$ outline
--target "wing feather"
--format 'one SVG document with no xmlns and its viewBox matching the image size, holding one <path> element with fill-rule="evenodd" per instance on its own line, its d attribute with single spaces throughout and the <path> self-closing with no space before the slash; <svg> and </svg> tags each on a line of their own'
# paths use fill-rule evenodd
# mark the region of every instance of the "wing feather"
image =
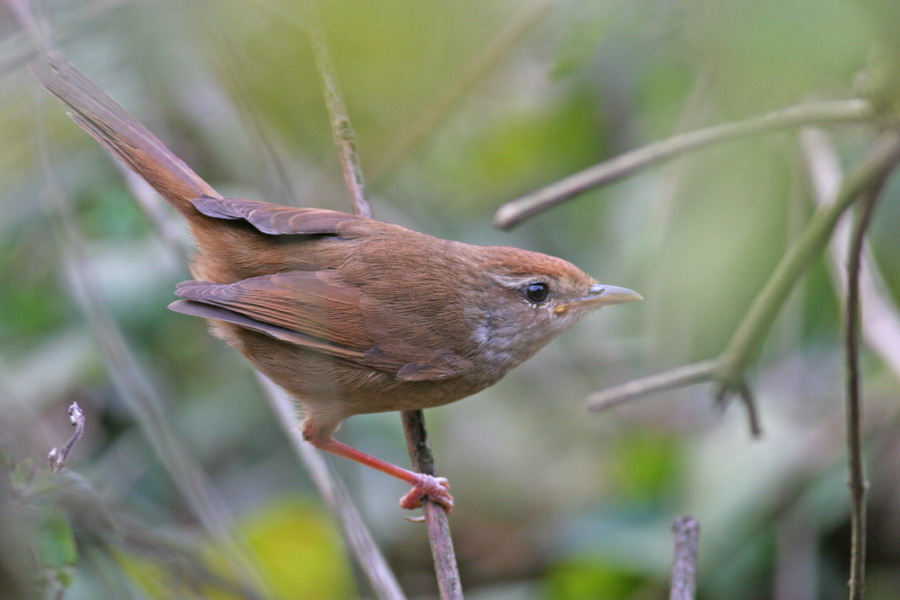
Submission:
<svg viewBox="0 0 900 600">
<path fill-rule="evenodd" d="M 428 342 L 417 344 L 415 340 L 399 340 L 390 335 L 377 345 L 359 305 L 373 302 L 359 292 L 340 283 L 334 271 L 293 271 L 246 279 L 232 284 L 220 284 L 203 281 L 187 281 L 176 285 L 176 295 L 183 299 L 169 306 L 173 310 L 190 315 L 227 322 L 268 335 L 277 339 L 348 360 L 367 367 L 392 373 L 400 379 L 418 381 L 446 378 L 456 373 L 457 356 L 442 345 L 439 336 L 427 336 Z M 382 312 L 379 320 L 389 319 L 386 329 L 396 331 L 402 328 L 396 317 Z"/>
<path fill-rule="evenodd" d="M 265 202 L 241 199 L 227 198 L 202 197 L 192 200 L 193 205 L 204 215 L 214 218 L 232 220 L 243 219 L 263 233 L 272 235 L 291 234 L 336 234 L 339 223 L 362 218 L 356 215 L 324 209 L 288 207 Z"/>
</svg>

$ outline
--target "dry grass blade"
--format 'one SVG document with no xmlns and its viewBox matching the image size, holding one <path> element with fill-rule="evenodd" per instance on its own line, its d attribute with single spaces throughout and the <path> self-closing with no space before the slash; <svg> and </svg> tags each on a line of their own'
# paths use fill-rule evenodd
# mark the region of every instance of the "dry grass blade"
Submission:
<svg viewBox="0 0 900 600">
<path fill-rule="evenodd" d="M 286 393 L 262 375 L 256 373 L 269 402 L 284 430 L 288 433 L 298 458 L 304 463 L 311 477 L 343 528 L 345 538 L 349 546 L 353 551 L 377 598 L 381 600 L 404 600 L 405 596 L 388 564 L 377 546 L 371 533 L 346 490 L 331 472 L 322 454 L 303 439 L 300 432 L 296 426 L 297 420 L 293 403 Z"/>
</svg>

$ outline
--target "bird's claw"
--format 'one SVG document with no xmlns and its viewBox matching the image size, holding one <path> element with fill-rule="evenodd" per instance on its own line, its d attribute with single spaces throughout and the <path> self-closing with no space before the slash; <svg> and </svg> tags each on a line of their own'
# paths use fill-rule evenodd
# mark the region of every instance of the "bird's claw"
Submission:
<svg viewBox="0 0 900 600">
<path fill-rule="evenodd" d="M 405 509 L 415 509 L 422 506 L 422 500 L 426 498 L 442 506 L 448 513 L 452 510 L 454 503 L 453 497 L 449 492 L 450 485 L 447 479 L 443 477 L 436 477 L 425 474 L 418 474 L 419 480 L 413 484 L 412 489 L 404 496 L 400 499 L 400 506 Z"/>
</svg>

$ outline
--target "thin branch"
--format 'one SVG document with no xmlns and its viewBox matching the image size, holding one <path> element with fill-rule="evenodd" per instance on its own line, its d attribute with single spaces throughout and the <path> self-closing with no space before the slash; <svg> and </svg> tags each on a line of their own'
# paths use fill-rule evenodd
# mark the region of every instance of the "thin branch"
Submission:
<svg viewBox="0 0 900 600">
<path fill-rule="evenodd" d="M 848 259 L 848 283 L 846 309 L 847 402 L 847 438 L 849 477 L 848 482 L 851 498 L 851 553 L 849 587 L 851 600 L 862 600 L 864 596 L 865 581 L 866 527 L 866 493 L 868 485 L 864 470 L 862 440 L 862 401 L 860 389 L 859 358 L 860 286 L 860 273 L 865 235 L 870 224 L 881 190 L 879 186 L 867 191 L 860 207 L 860 215 L 851 240 Z"/>
<path fill-rule="evenodd" d="M 441 600 L 462 600 L 463 596 L 461 583 L 447 515 L 444 507 L 425 498 L 423 505 L 439 589 Z M 415 470 L 433 476 L 437 475 L 434 465 L 434 459 L 427 438 L 424 416 L 421 410 L 402 412 L 403 424 L 407 439 L 408 450 Z"/>
<path fill-rule="evenodd" d="M 308 10 L 310 20 L 309 33 L 313 51 L 323 87 L 323 91 L 331 123 L 332 134 L 338 153 L 345 181 L 353 203 L 355 212 L 364 217 L 371 218 L 373 214 L 367 195 L 364 178 L 355 145 L 355 135 L 337 81 L 331 57 L 314 8 L 311 3 Z"/>
<path fill-rule="evenodd" d="M 682 366 L 660 373 L 634 380 L 590 395 L 587 399 L 587 409 L 592 412 L 605 410 L 643 396 L 662 391 L 679 388 L 710 380 L 718 367 L 716 360 L 708 360 Z"/>
<path fill-rule="evenodd" d="M 76 443 L 80 440 L 84 433 L 85 427 L 85 418 L 84 413 L 77 402 L 72 402 L 68 409 L 70 423 L 75 427 L 75 431 L 67 442 L 61 449 L 57 447 L 52 448 L 48 456 L 48 460 L 51 471 L 58 472 L 63 469 L 70 453 Z"/>
<path fill-rule="evenodd" d="M 867 100 L 852 99 L 848 100 L 802 104 L 736 122 L 724 124 L 674 136 L 626 153 L 574 174 L 502 205 L 495 214 L 494 226 L 503 229 L 508 229 L 526 219 L 592 188 L 624 178 L 641 169 L 675 157 L 687 152 L 725 141 L 781 129 L 794 128 L 811 125 L 863 122 L 872 119 L 875 110 Z"/>
<path fill-rule="evenodd" d="M 732 394 L 737 395 L 739 399 L 746 409 L 750 432 L 753 437 L 758 438 L 762 436 L 762 430 L 754 395 L 749 385 L 745 382 L 741 382 L 740 384 L 733 387 L 719 386 L 716 396 L 716 402 L 718 406 L 724 407 Z"/>
<path fill-rule="evenodd" d="M 675 540 L 675 551 L 669 600 L 694 600 L 696 593 L 696 579 L 700 524 L 698 520 L 690 516 L 677 518 L 672 527 Z"/>
</svg>

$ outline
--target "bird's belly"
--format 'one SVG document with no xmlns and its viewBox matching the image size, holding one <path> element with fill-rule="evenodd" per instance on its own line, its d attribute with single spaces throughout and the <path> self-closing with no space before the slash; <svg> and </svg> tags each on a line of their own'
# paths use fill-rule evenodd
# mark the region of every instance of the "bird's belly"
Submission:
<svg viewBox="0 0 900 600">
<path fill-rule="evenodd" d="M 216 323 L 213 332 L 233 345 L 261 372 L 305 405 L 316 404 L 331 404 L 331 410 L 342 413 L 345 418 L 354 414 L 423 409 L 442 405 L 459 400 L 484 389 L 495 382 L 499 377 L 487 380 L 460 375 L 438 380 L 412 381 L 398 379 L 394 374 L 370 368 L 299 346 L 278 341 L 265 335 L 224 323 Z"/>
</svg>

